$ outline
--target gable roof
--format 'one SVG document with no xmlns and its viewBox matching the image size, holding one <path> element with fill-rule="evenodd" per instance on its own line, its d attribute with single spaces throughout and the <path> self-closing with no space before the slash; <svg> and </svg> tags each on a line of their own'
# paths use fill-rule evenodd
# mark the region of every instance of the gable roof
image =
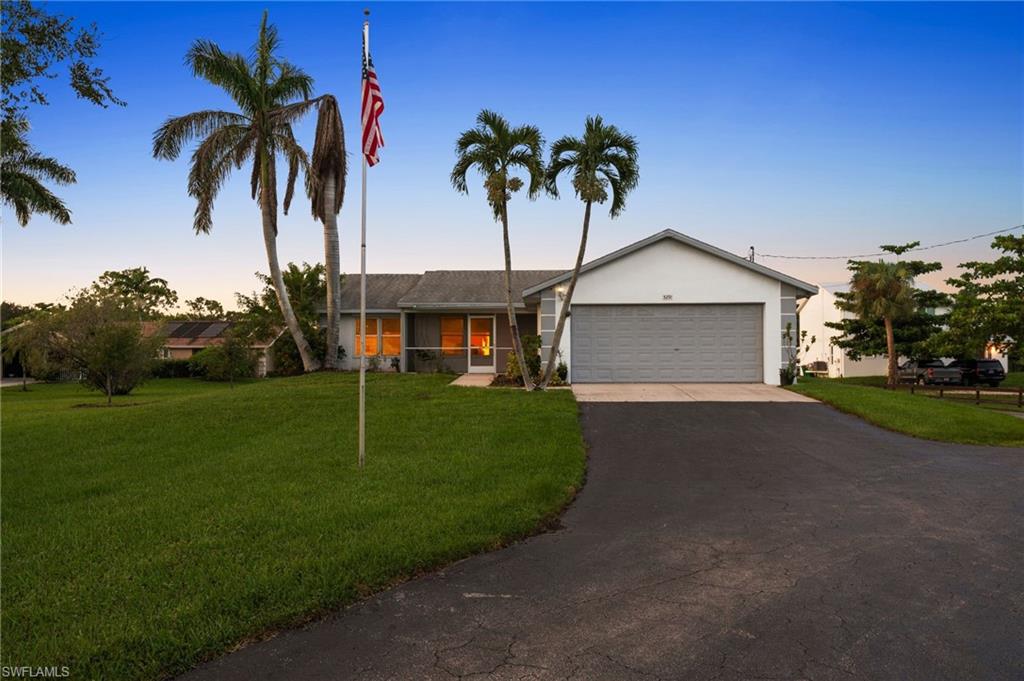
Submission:
<svg viewBox="0 0 1024 681">
<path fill-rule="evenodd" d="M 651 236 L 624 247 L 597 259 L 584 264 L 580 270 L 580 274 L 597 268 L 665 239 L 671 239 L 762 275 L 772 278 L 796 288 L 798 293 L 803 293 L 809 296 L 817 293 L 817 286 L 794 278 L 711 245 L 671 229 L 666 229 Z M 528 288 L 523 292 L 523 296 L 530 296 L 571 278 L 571 272 L 564 272 L 559 275 L 540 282 Z"/>
<path fill-rule="evenodd" d="M 225 340 L 225 333 L 236 324 L 226 320 L 172 320 L 161 325 L 160 322 L 142 322 L 143 335 L 148 337 L 158 333 L 164 337 L 163 347 L 171 348 L 200 348 L 222 344 Z M 250 347 L 257 348 L 269 347 L 282 335 L 284 328 L 272 331 L 270 338 L 250 341 Z"/>
<path fill-rule="evenodd" d="M 399 310 L 399 301 L 420 279 L 422 275 L 418 274 L 400 274 L 386 273 L 384 274 L 367 274 L 367 309 L 376 310 Z M 360 302 L 360 286 L 361 278 L 359 274 L 345 275 L 341 288 L 341 302 L 340 307 L 341 311 L 358 310 Z M 325 311 L 327 307 L 323 306 L 321 310 Z"/>
<path fill-rule="evenodd" d="M 402 308 L 457 307 L 504 307 L 506 303 L 504 270 L 443 270 L 425 272 L 415 286 L 402 297 L 398 304 Z M 523 306 L 522 293 L 524 289 L 563 273 L 563 270 L 513 270 L 511 274 L 514 305 Z"/>
</svg>

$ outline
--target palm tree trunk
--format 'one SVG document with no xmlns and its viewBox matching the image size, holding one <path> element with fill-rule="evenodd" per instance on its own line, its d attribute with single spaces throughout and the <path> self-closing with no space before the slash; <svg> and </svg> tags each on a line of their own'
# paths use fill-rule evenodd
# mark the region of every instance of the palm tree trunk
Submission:
<svg viewBox="0 0 1024 681">
<path fill-rule="evenodd" d="M 276 225 L 276 175 L 273 168 L 273 156 L 263 151 L 262 155 L 261 170 L 261 205 L 264 239 L 271 278 L 284 319 L 297 347 L 306 373 L 319 369 L 319 363 L 313 356 L 312 350 L 305 338 L 291 304 L 279 264 L 276 243 L 277 230 Z"/>
<path fill-rule="evenodd" d="M 591 200 L 585 203 L 585 210 L 580 244 L 576 261 L 561 307 L 559 316 L 553 337 L 548 359 L 539 388 L 546 389 L 555 368 L 559 346 L 570 307 L 571 301 L 585 255 L 590 223 L 592 204 Z"/>
<path fill-rule="evenodd" d="M 886 336 L 888 365 L 887 366 L 887 382 L 889 386 L 896 386 L 897 363 L 897 359 L 895 351 L 894 330 L 892 319 L 885 316 L 884 321 Z"/>
<path fill-rule="evenodd" d="M 526 363 L 514 308 L 511 279 L 511 257 L 507 208 L 507 202 L 503 201 L 501 205 L 501 216 L 503 231 L 503 237 L 505 268 L 505 279 L 507 310 L 514 351 L 521 370 L 525 389 L 530 390 L 534 389 L 533 377 L 529 375 L 529 369 Z"/>
<path fill-rule="evenodd" d="M 329 173 L 325 179 L 322 199 L 324 208 L 323 216 L 327 303 L 327 335 L 324 365 L 327 369 L 336 369 L 339 342 L 340 312 L 340 247 L 337 220 L 337 215 L 334 211 L 336 192 L 336 181 L 333 173 Z"/>
</svg>

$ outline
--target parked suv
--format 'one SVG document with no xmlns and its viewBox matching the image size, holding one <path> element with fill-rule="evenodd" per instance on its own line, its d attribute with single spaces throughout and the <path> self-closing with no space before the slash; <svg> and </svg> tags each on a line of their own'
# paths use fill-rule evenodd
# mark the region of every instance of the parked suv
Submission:
<svg viewBox="0 0 1024 681">
<path fill-rule="evenodd" d="M 996 387 L 1007 377 L 1000 361 L 992 359 L 964 359 L 951 362 L 949 366 L 957 368 L 961 371 L 963 385 L 987 384 L 992 387 Z"/>
<path fill-rule="evenodd" d="M 959 385 L 962 381 L 962 374 L 959 368 L 945 366 L 941 360 L 932 360 L 910 360 L 899 367 L 898 373 L 899 381 L 904 383 L 935 384 L 948 384 Z"/>
</svg>

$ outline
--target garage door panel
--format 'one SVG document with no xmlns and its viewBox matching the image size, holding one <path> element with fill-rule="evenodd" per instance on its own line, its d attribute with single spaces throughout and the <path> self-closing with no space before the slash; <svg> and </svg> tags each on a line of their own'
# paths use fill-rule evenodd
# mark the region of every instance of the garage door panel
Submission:
<svg viewBox="0 0 1024 681">
<path fill-rule="evenodd" d="M 572 308 L 572 377 L 575 382 L 760 382 L 763 378 L 762 326 L 763 306 L 758 304 L 682 305 L 666 304 L 662 305 L 579 305 Z"/>
</svg>

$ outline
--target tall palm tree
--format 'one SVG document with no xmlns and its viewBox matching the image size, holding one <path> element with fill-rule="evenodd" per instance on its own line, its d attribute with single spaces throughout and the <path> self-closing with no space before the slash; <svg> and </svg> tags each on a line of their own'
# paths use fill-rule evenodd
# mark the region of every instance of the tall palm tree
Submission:
<svg viewBox="0 0 1024 681">
<path fill-rule="evenodd" d="M 341 274 L 340 267 L 340 250 L 337 217 L 343 203 L 346 184 L 347 167 L 343 125 L 337 101 L 333 96 L 325 95 L 320 98 L 315 140 L 311 158 L 310 170 L 307 174 L 307 191 L 310 196 L 313 216 L 323 224 L 326 273 L 327 309 L 327 334 L 325 358 L 325 368 L 336 369 L 339 343 Z"/>
<path fill-rule="evenodd" d="M 557 180 L 562 173 L 571 173 L 573 187 L 577 196 L 584 204 L 583 224 L 577 258 L 563 299 L 549 355 L 539 387 L 545 388 L 550 380 L 555 366 L 563 330 L 586 250 L 593 203 L 603 204 L 611 194 L 610 217 L 614 219 L 624 210 L 627 195 L 637 186 L 639 178 L 638 151 L 635 138 L 612 125 L 606 125 L 600 116 L 587 117 L 583 138 L 565 136 L 553 143 L 546 181 L 547 190 L 554 197 L 558 197 Z"/>
<path fill-rule="evenodd" d="M 282 156 L 288 164 L 284 209 L 287 215 L 299 171 L 308 169 L 308 157 L 295 140 L 291 124 L 315 105 L 317 100 L 311 99 L 312 79 L 300 69 L 275 55 L 279 42 L 276 29 L 268 24 L 265 10 L 251 58 L 222 51 L 216 44 L 202 39 L 194 42 L 185 59 L 195 76 L 223 89 L 239 108 L 239 112 L 205 110 L 169 119 L 154 133 L 153 156 L 160 159 L 177 159 L 186 143 L 193 139 L 202 140 L 192 154 L 187 192 L 197 200 L 194 221 L 194 231 L 205 233 L 211 231 L 213 203 L 231 172 L 252 160 L 251 192 L 261 208 L 263 235 L 271 277 L 284 320 L 296 343 L 306 372 L 320 367 L 301 329 L 283 281 L 277 253 L 277 157 Z"/>
<path fill-rule="evenodd" d="M 534 199 L 543 188 L 544 174 L 542 155 L 543 139 L 538 127 L 529 125 L 512 127 L 503 116 L 488 110 L 482 110 L 476 117 L 477 126 L 462 133 L 456 141 L 456 163 L 450 175 L 451 183 L 457 191 L 468 194 L 467 173 L 474 168 L 484 179 L 484 188 L 495 219 L 502 223 L 504 253 L 506 304 L 514 351 L 523 375 L 524 386 L 529 390 L 534 388 L 533 378 L 529 375 L 516 319 L 512 289 L 508 210 L 508 202 L 513 194 L 523 187 L 523 180 L 512 174 L 518 170 L 524 171 L 529 175 L 528 197 Z"/>
<path fill-rule="evenodd" d="M 56 160 L 42 155 L 32 149 L 25 137 L 28 127 L 27 120 L 6 116 L 0 125 L 0 172 L 2 176 L 0 191 L 3 202 L 12 207 L 19 224 L 25 227 L 34 214 L 43 214 L 60 224 L 71 224 L 71 213 L 64 203 L 43 184 L 45 180 L 60 185 L 71 185 L 77 180 L 74 171 Z"/>
<path fill-rule="evenodd" d="M 879 260 L 875 262 L 859 262 L 851 280 L 851 301 L 853 309 L 863 321 L 882 319 L 885 328 L 888 364 L 887 369 L 887 382 L 891 387 L 897 383 L 897 355 L 895 346 L 894 323 L 913 314 L 916 308 L 913 285 L 914 281 L 912 271 L 902 262 L 887 262 Z"/>
</svg>

